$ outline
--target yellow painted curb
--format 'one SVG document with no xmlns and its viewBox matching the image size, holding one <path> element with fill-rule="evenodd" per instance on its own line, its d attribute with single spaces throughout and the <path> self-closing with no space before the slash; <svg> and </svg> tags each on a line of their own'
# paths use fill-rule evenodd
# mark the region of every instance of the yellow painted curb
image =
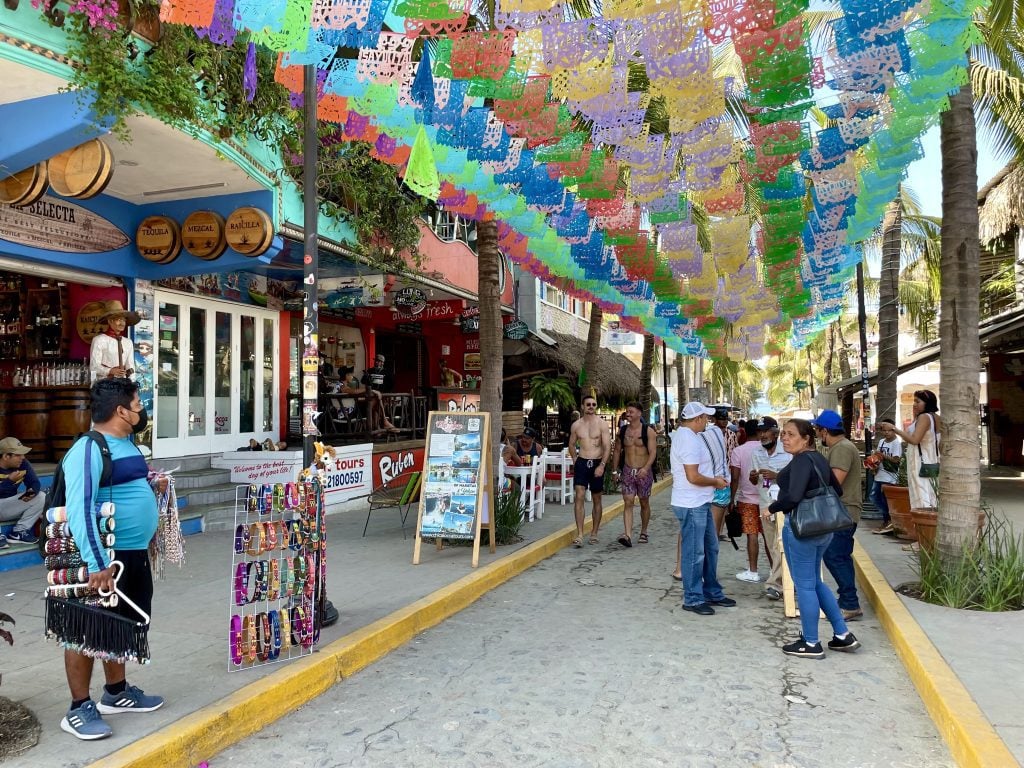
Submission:
<svg viewBox="0 0 1024 768">
<path fill-rule="evenodd" d="M 877 568 L 864 549 L 858 543 L 853 554 L 859 585 L 868 598 L 937 728 L 947 744 L 958 765 L 964 768 L 1010 768 L 1019 764 L 972 697 Z"/>
<path fill-rule="evenodd" d="M 422 632 L 460 611 L 491 590 L 569 545 L 577 533 L 574 523 L 481 568 L 397 611 L 320 648 L 312 655 L 296 661 L 206 707 L 91 764 L 96 768 L 190 768 L 263 728 L 323 693 L 336 683 L 354 674 Z M 611 520 L 622 513 L 622 499 L 604 508 L 603 520 Z M 666 478 L 655 484 L 652 494 L 671 484 L 671 478 Z"/>
</svg>

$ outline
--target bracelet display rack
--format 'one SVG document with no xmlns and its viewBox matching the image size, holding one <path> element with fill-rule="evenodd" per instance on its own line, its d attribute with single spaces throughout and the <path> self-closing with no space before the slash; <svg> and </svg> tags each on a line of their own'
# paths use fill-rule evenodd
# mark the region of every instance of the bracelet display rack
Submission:
<svg viewBox="0 0 1024 768">
<path fill-rule="evenodd" d="M 318 639 L 320 623 L 315 615 L 326 569 L 323 485 L 315 478 L 297 482 L 240 486 L 236 490 L 235 515 L 229 602 L 229 669 L 238 670 L 288 660 L 310 654 Z"/>
</svg>

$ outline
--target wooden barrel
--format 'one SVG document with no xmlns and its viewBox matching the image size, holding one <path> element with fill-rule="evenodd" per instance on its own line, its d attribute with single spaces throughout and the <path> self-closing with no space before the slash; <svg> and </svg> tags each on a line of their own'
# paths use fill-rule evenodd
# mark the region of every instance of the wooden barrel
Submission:
<svg viewBox="0 0 1024 768">
<path fill-rule="evenodd" d="M 186 218 L 181 227 L 181 234 L 184 248 L 195 257 L 206 260 L 215 260 L 223 254 L 227 247 L 224 218 L 214 211 L 195 211 Z"/>
<path fill-rule="evenodd" d="M 50 392 L 50 416 L 48 426 L 49 441 L 54 461 L 60 461 L 78 437 L 91 428 L 91 403 L 90 390 L 85 387 L 75 389 L 55 389 Z"/>
<path fill-rule="evenodd" d="M 31 389 L 16 389 L 9 392 L 8 409 L 8 435 L 15 437 L 32 449 L 32 459 L 46 461 L 50 456 L 47 443 L 49 412 L 49 394 L 47 390 Z"/>
<path fill-rule="evenodd" d="M 150 216 L 143 220 L 138 227 L 136 235 L 136 246 L 141 256 L 149 261 L 160 264 L 167 264 L 173 262 L 179 255 L 182 245 L 182 239 L 179 225 L 174 219 L 164 216 Z"/>
<path fill-rule="evenodd" d="M 48 184 L 47 163 L 44 161 L 0 180 L 0 203 L 16 206 L 28 206 L 36 202 L 45 194 Z"/>
<path fill-rule="evenodd" d="M 83 199 L 93 197 L 103 191 L 111 179 L 113 172 L 113 154 L 106 144 L 99 139 L 93 139 L 55 156 L 47 162 L 50 186 L 59 196 Z"/>
<path fill-rule="evenodd" d="M 273 223 L 269 215 L 259 208 L 251 207 L 242 207 L 231 213 L 226 222 L 226 234 L 227 244 L 234 250 L 243 255 L 253 257 L 261 255 L 269 249 L 274 236 Z"/>
</svg>

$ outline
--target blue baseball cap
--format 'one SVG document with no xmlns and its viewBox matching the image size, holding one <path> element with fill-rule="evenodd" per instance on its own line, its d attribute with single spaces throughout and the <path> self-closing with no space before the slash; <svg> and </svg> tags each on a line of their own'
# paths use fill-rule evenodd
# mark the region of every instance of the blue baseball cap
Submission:
<svg viewBox="0 0 1024 768">
<path fill-rule="evenodd" d="M 832 410 L 823 410 L 812 423 L 815 426 L 829 430 L 840 430 L 844 429 L 843 421 L 840 415 L 836 412 Z"/>
</svg>

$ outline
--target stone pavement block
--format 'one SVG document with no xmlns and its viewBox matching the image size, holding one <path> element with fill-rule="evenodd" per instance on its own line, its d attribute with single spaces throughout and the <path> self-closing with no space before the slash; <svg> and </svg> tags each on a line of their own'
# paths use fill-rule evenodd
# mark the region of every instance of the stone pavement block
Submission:
<svg viewBox="0 0 1024 768">
<path fill-rule="evenodd" d="M 723 543 L 719 574 L 724 587 L 740 604 L 705 618 L 681 611 L 681 587 L 670 579 L 677 526 L 663 494 L 656 499 L 651 544 L 625 549 L 614 543 L 622 522 L 610 520 L 599 545 L 565 550 L 525 572 L 285 718 L 220 754 L 211 764 L 336 765 L 340 766 L 525 765 L 564 766 L 824 766 L 896 766 L 941 768 L 953 762 L 871 611 L 853 628 L 865 647 L 855 654 L 829 653 L 824 662 L 785 657 L 778 648 L 800 631 L 797 622 L 784 619 L 781 604 L 761 597 L 762 586 L 736 581 L 732 575 L 744 568 L 745 553 Z"/>
</svg>

